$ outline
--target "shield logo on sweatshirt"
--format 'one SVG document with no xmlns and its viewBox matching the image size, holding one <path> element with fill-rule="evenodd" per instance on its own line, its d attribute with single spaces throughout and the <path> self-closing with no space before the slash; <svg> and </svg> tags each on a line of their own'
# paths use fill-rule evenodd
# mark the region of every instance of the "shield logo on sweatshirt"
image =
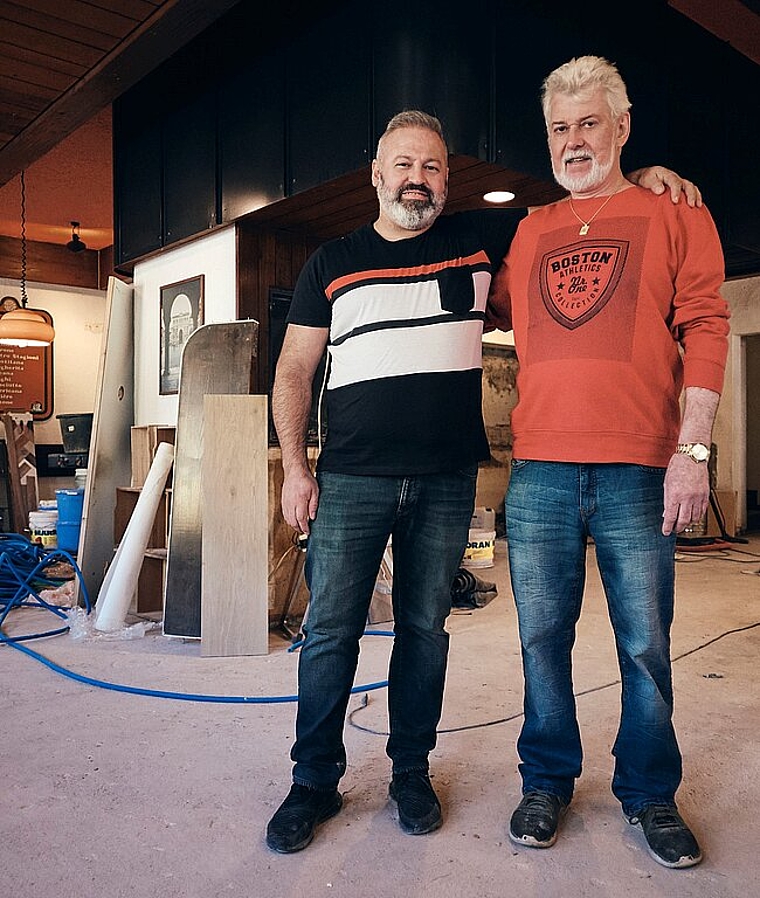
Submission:
<svg viewBox="0 0 760 898">
<path fill-rule="evenodd" d="M 574 329 L 596 316 L 608 302 L 620 280 L 628 253 L 627 241 L 609 240 L 594 241 L 588 239 L 558 249 L 544 256 L 540 268 L 540 289 L 543 302 L 550 315 L 565 328 Z"/>
</svg>

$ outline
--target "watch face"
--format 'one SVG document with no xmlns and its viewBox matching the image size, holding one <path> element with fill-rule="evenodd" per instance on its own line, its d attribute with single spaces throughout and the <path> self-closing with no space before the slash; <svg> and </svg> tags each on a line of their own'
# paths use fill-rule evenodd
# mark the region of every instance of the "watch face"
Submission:
<svg viewBox="0 0 760 898">
<path fill-rule="evenodd" d="M 692 453 L 694 457 L 698 460 L 702 461 L 708 459 L 710 454 L 710 450 L 702 444 L 695 444 L 692 448 Z"/>
</svg>

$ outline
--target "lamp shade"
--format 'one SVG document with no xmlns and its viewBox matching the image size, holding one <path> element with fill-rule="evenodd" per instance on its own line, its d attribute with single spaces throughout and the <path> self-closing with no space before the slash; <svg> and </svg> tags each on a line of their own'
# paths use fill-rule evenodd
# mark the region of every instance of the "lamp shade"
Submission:
<svg viewBox="0 0 760 898">
<path fill-rule="evenodd" d="M 44 346 L 52 343 L 55 335 L 54 329 L 42 315 L 37 312 L 23 308 L 5 313 L 0 318 L 0 345 L 31 346 Z"/>
</svg>

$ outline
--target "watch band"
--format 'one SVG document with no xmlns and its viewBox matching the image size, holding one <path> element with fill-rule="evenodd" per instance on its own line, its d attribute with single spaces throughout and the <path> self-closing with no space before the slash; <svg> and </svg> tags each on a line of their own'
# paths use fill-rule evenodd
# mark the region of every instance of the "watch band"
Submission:
<svg viewBox="0 0 760 898">
<path fill-rule="evenodd" d="M 706 445 L 697 441 L 696 443 L 682 443 L 677 445 L 676 452 L 680 454 L 684 454 L 691 458 L 695 463 L 703 463 L 708 461 L 711 454 L 710 448 Z"/>
</svg>

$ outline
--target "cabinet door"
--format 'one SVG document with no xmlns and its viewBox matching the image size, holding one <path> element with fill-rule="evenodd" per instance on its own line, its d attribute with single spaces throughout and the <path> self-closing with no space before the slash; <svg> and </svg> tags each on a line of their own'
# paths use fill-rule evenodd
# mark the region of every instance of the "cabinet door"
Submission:
<svg viewBox="0 0 760 898">
<path fill-rule="evenodd" d="M 113 109 L 114 153 L 114 259 L 117 266 L 160 248 L 162 244 L 161 202 L 162 132 L 160 109 L 160 97 L 152 90 L 152 83 L 149 78 L 147 83 L 139 85 L 115 102 Z"/>
<path fill-rule="evenodd" d="M 177 101 L 170 104 L 166 110 L 163 133 L 164 156 L 164 244 L 168 245 L 184 238 L 203 233 L 217 224 L 216 201 L 216 88 L 200 77 L 182 77 L 183 94 L 177 93 Z M 195 71 L 205 71 L 204 60 L 199 57 Z"/>
<path fill-rule="evenodd" d="M 221 207 L 222 222 L 227 223 L 284 197 L 285 171 L 284 100 L 285 61 L 281 52 L 235 67 L 230 66 L 230 71 L 219 97 L 219 140 Z"/>
</svg>

